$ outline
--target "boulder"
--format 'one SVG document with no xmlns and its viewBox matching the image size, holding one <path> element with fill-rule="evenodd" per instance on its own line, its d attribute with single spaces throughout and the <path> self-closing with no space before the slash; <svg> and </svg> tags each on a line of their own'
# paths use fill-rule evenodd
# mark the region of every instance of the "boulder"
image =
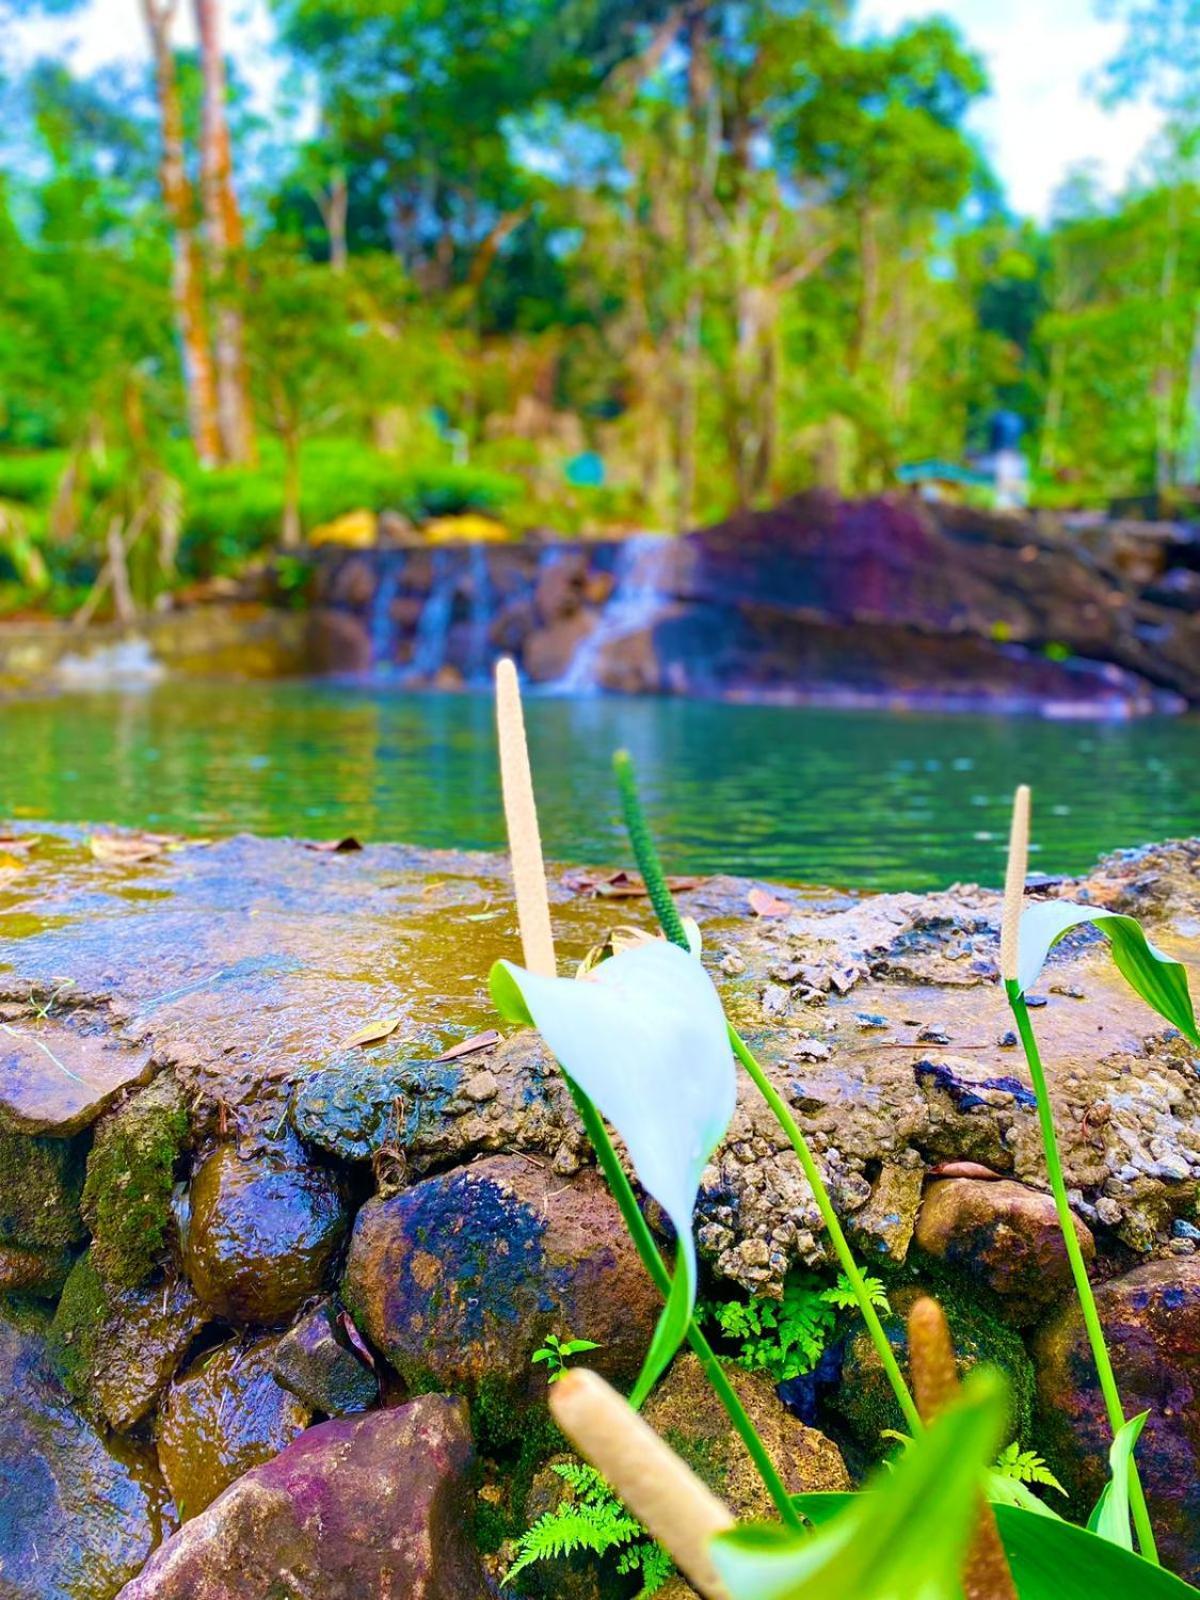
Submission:
<svg viewBox="0 0 1200 1600">
<path fill-rule="evenodd" d="M 0 1128 L 12 1132 L 69 1137 L 87 1127 L 130 1085 L 147 1082 L 154 1070 L 149 1051 L 131 1048 L 105 1033 L 83 1033 L 50 1017 L 6 1027 L 0 1054 Z"/>
<path fill-rule="evenodd" d="M 322 605 L 311 610 L 307 617 L 306 656 L 311 671 L 336 673 L 360 673 L 368 671 L 372 663 L 372 647 L 370 635 L 365 622 L 350 612 Z"/>
<path fill-rule="evenodd" d="M 94 1247 L 73 1266 L 57 1306 L 51 1330 L 50 1347 L 54 1367 L 65 1389 L 85 1409 L 119 1433 L 129 1430 L 153 1409 L 204 1322 L 203 1310 L 189 1283 L 172 1269 L 163 1280 L 132 1289 L 112 1289 L 94 1269 Z"/>
<path fill-rule="evenodd" d="M 915 1238 L 920 1249 L 982 1283 L 1001 1299 L 1007 1316 L 1018 1326 L 1032 1323 L 1072 1291 L 1072 1277 L 1063 1236 L 1052 1196 L 1011 1180 L 994 1181 L 952 1177 L 929 1185 L 917 1220 Z M 1090 1229 L 1076 1216 L 1075 1231 L 1086 1261 L 1095 1258 L 1095 1244 Z"/>
<path fill-rule="evenodd" d="M 852 1227 L 857 1240 L 869 1254 L 884 1257 L 896 1264 L 903 1264 L 913 1235 L 924 1183 L 924 1170 L 920 1160 L 884 1162 L 866 1203 L 852 1215 Z"/>
<path fill-rule="evenodd" d="M 276 1455 L 303 1431 L 311 1419 L 310 1407 L 279 1384 L 273 1372 L 279 1339 L 269 1338 L 250 1345 L 235 1340 L 203 1355 L 169 1388 L 158 1417 L 158 1451 L 160 1464 L 181 1518 L 194 1517 L 241 1474 Z"/>
<path fill-rule="evenodd" d="M 96 1270 L 115 1287 L 135 1287 L 151 1273 L 166 1243 L 171 1223 L 171 1203 L 176 1164 L 188 1133 L 188 1116 L 183 1094 L 172 1077 L 164 1072 L 150 1085 L 98 1121 L 88 1161 L 82 1199 L 82 1213 L 93 1240 L 91 1252 Z"/>
<path fill-rule="evenodd" d="M 312 1310 L 281 1338 L 276 1348 L 274 1370 L 277 1380 L 315 1412 L 334 1417 L 365 1411 L 379 1402 L 379 1381 L 375 1372 L 338 1337 L 331 1304 L 326 1300 Z"/>
<path fill-rule="evenodd" d="M 447 1397 L 427 1393 L 405 1406 L 312 1427 L 272 1460 L 249 1471 L 163 1545 L 142 1573 L 122 1590 L 118 1600 L 281 1600 L 429 1600 L 486 1600 L 488 1591 L 471 1535 L 469 1479 L 473 1456 L 465 1404 Z"/>
<path fill-rule="evenodd" d="M 156 1542 L 156 1520 L 163 1489 L 150 1460 L 130 1450 L 116 1455 L 68 1400 L 51 1374 L 40 1339 L 0 1319 L 0 1581 L 0 1594 L 7 1600 L 108 1600 L 140 1569 Z"/>
<path fill-rule="evenodd" d="M 644 1414 L 651 1427 L 692 1467 L 741 1520 L 774 1519 L 773 1504 L 747 1452 L 694 1354 L 687 1352 L 678 1357 L 646 1405 Z M 850 1480 L 838 1446 L 819 1431 L 802 1423 L 784 1407 L 768 1377 L 749 1373 L 730 1362 L 725 1373 L 790 1493 L 849 1491 Z"/>
<path fill-rule="evenodd" d="M 906 1322 L 911 1305 L 922 1293 L 931 1293 L 940 1301 L 949 1322 L 960 1372 L 964 1374 L 982 1362 L 999 1368 L 1009 1380 L 1011 1395 L 1010 1437 L 1026 1442 L 1031 1438 L 1035 1382 L 1033 1366 L 1019 1333 L 984 1304 L 979 1293 L 952 1293 L 944 1283 L 903 1287 L 890 1293 L 891 1314 L 882 1316 L 883 1326 L 906 1378 L 908 1364 Z M 840 1382 L 829 1394 L 828 1405 L 844 1419 L 855 1439 L 871 1457 L 882 1457 L 890 1447 L 887 1430 L 908 1431 L 879 1358 L 866 1328 L 860 1328 L 845 1341 Z"/>
<path fill-rule="evenodd" d="M 83 1157 L 79 1141 L 0 1132 L 0 1239 L 25 1248 L 57 1250 L 73 1245 L 85 1235 L 80 1212 L 80 1197 L 84 1175 Z"/>
<path fill-rule="evenodd" d="M 70 1255 L 63 1251 L 27 1249 L 0 1241 L 0 1295 L 23 1290 L 46 1297 L 57 1294 L 65 1281 L 70 1267 Z"/>
<path fill-rule="evenodd" d="M 579 610 L 532 632 L 524 641 L 521 663 L 529 678 L 536 683 L 556 681 L 565 675 L 578 650 L 599 626 L 598 615 L 593 611 Z"/>
<path fill-rule="evenodd" d="M 285 1321 L 323 1285 L 328 1268 L 343 1239 L 348 1220 L 344 1194 L 336 1175 L 305 1156 L 297 1141 L 290 1138 L 243 1160 L 233 1145 L 222 1145 L 202 1163 L 192 1180 L 184 1247 L 185 1268 L 202 1300 L 216 1313 L 242 1323 L 271 1324 Z"/>
<path fill-rule="evenodd" d="M 594 1168 L 565 1183 L 546 1168 L 519 1157 L 494 1157 L 425 1181 L 389 1198 L 368 1201 L 358 1215 L 347 1262 L 343 1296 L 365 1332 L 412 1387 L 439 1387 L 485 1399 L 499 1428 L 508 1404 L 544 1394 L 545 1376 L 530 1365 L 532 1355 L 550 1332 L 599 1341 L 589 1360 L 615 1383 L 628 1383 L 639 1370 L 662 1305 L 631 1244 L 615 1202 Z"/>
<path fill-rule="evenodd" d="M 1136 1455 L 1163 1563 L 1190 1582 L 1200 1582 L 1200 1501 L 1195 1490 L 1200 1477 L 1200 1256 L 1154 1260 L 1096 1287 L 1096 1300 L 1126 1416 L 1150 1411 Z M 1094 1503 L 1106 1478 L 1110 1433 L 1080 1310 L 1073 1303 L 1040 1331 L 1034 1345 L 1038 1390 L 1040 1439 L 1046 1454 L 1083 1513 Z"/>
</svg>

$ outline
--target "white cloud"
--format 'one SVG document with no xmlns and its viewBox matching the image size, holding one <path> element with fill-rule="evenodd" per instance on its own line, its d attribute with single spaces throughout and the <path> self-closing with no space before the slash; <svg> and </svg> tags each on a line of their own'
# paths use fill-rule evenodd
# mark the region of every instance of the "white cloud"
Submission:
<svg viewBox="0 0 1200 1600">
<path fill-rule="evenodd" d="M 1072 166 L 1093 162 L 1106 188 L 1119 190 L 1161 124 L 1160 114 L 1148 105 L 1128 105 L 1109 112 L 1099 105 L 1091 86 L 1122 38 L 1121 25 L 1096 19 L 1093 0 L 933 0 L 927 6 L 913 0 L 863 0 L 858 12 L 859 28 L 891 30 L 908 21 L 937 13 L 955 22 L 986 63 L 993 92 L 970 117 L 1017 211 L 1044 219 L 1056 189 Z"/>
</svg>

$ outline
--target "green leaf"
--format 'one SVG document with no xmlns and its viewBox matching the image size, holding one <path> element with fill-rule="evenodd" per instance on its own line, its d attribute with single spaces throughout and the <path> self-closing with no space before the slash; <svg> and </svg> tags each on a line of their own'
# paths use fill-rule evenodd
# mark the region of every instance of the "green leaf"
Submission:
<svg viewBox="0 0 1200 1600">
<path fill-rule="evenodd" d="M 494 1004 L 507 1019 L 535 1024 L 564 1071 L 620 1135 L 641 1185 L 657 1200 L 677 1230 L 678 1264 L 665 1307 L 631 1401 L 638 1406 L 684 1341 L 695 1305 L 697 1264 L 691 1219 L 703 1169 L 724 1135 L 735 1106 L 736 1082 L 725 1017 L 716 990 L 698 959 L 666 941 L 651 940 L 601 962 L 584 980 L 537 976 L 507 962 L 497 962 L 489 977 Z"/>
<path fill-rule="evenodd" d="M 1019 928 L 1017 990 L 1023 995 L 1034 985 L 1053 946 L 1072 929 L 1090 921 L 1110 940 L 1114 962 L 1129 984 L 1151 1007 L 1198 1045 L 1200 1041 L 1184 965 L 1160 952 L 1148 939 L 1135 918 L 1100 908 L 1081 906 L 1061 901 L 1032 903 L 1022 914 Z"/>
<path fill-rule="evenodd" d="M 1115 1436 L 1109 1450 L 1110 1477 L 1088 1521 L 1089 1529 L 1124 1549 L 1133 1550 L 1133 1542 L 1130 1521 L 1129 1490 L 1133 1452 L 1149 1414 L 1145 1412 L 1126 1422 Z"/>
<path fill-rule="evenodd" d="M 866 1600 L 960 1600 L 962 1566 L 975 1521 L 982 1472 L 1000 1445 L 1006 1420 L 1006 1388 L 998 1373 L 980 1370 L 971 1377 L 958 1400 L 864 1494 L 846 1497 L 840 1509 L 815 1532 L 806 1536 L 775 1525 L 747 1525 L 715 1538 L 712 1547 L 714 1564 L 734 1600 L 830 1600 L 834 1596 Z"/>
<path fill-rule="evenodd" d="M 1094 1533 L 1064 1521 L 1043 1507 L 1036 1511 L 1009 1504 L 992 1505 L 1020 1600 L 1186 1600 L 1199 1592 L 1175 1576 Z M 858 1497 L 852 1495 L 824 1493 L 795 1496 L 796 1508 L 818 1528 L 830 1523 Z"/>
<path fill-rule="evenodd" d="M 564 1357 L 602 1348 L 598 1342 L 585 1339 L 572 1339 L 560 1345 L 560 1352 Z"/>
</svg>

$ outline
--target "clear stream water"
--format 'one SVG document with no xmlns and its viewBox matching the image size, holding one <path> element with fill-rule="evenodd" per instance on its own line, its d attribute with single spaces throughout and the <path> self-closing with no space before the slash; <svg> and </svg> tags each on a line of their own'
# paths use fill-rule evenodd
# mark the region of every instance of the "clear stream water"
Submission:
<svg viewBox="0 0 1200 1600">
<path fill-rule="evenodd" d="M 782 880 L 864 887 L 933 887 L 961 879 L 1000 882 L 1009 800 L 1018 779 L 1035 784 L 1035 864 L 1046 873 L 1080 871 L 1105 850 L 1200 830 L 1200 722 L 1192 718 L 1090 723 L 836 711 L 649 699 L 547 697 L 529 699 L 527 714 L 548 855 L 573 862 L 613 862 L 627 858 L 608 761 L 615 747 L 632 749 L 669 871 L 725 871 Z M 0 718 L 0 817 L 116 823 L 215 835 L 239 830 L 491 849 L 502 844 L 491 704 L 487 695 L 422 695 L 391 687 L 312 683 L 212 683 L 173 681 L 139 691 L 78 693 L 7 703 Z"/>
</svg>

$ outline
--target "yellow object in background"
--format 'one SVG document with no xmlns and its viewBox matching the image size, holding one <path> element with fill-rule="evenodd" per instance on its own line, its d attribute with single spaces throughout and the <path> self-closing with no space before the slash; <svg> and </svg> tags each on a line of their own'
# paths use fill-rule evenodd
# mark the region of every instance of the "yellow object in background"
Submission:
<svg viewBox="0 0 1200 1600">
<path fill-rule="evenodd" d="M 375 512 L 365 509 L 357 509 L 311 529 L 307 541 L 310 546 L 330 544 L 358 548 L 369 548 L 377 543 L 377 518 Z"/>
<path fill-rule="evenodd" d="M 479 513 L 469 512 L 461 514 L 440 517 L 430 520 L 421 530 L 426 540 L 432 543 L 479 542 L 502 542 L 508 538 L 508 529 L 496 519 Z"/>
</svg>

